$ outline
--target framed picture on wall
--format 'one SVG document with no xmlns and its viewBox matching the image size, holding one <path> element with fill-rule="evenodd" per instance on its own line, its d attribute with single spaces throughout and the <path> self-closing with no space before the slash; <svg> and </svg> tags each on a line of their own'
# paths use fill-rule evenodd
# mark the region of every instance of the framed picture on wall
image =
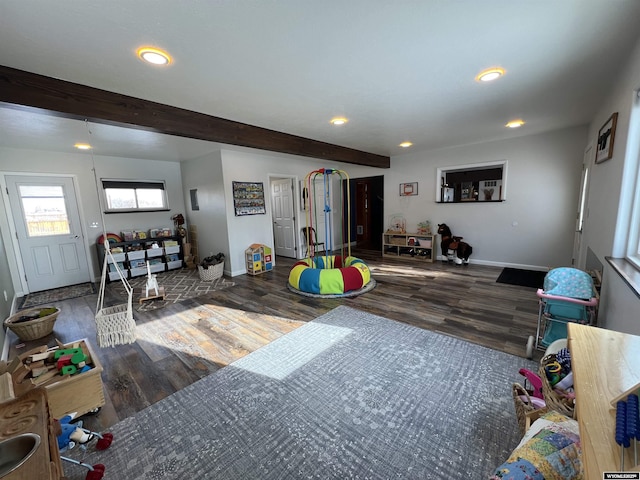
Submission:
<svg viewBox="0 0 640 480">
<path fill-rule="evenodd" d="M 240 216 L 262 214 L 266 214 L 264 190 L 263 183 L 261 182 L 240 182 L 232 181 L 235 216 Z"/>
<path fill-rule="evenodd" d="M 613 154 L 614 143 L 617 120 L 618 113 L 614 112 L 611 116 L 600 129 L 598 133 L 595 163 L 601 163 L 612 158 Z"/>
</svg>

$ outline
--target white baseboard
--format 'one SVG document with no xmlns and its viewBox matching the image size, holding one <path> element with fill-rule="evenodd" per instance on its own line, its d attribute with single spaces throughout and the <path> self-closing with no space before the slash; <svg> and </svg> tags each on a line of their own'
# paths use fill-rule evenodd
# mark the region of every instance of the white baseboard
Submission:
<svg viewBox="0 0 640 480">
<path fill-rule="evenodd" d="M 550 267 L 546 266 L 533 265 L 491 261 L 487 260 L 469 258 L 469 264 L 492 266 L 504 268 L 506 267 L 511 268 L 516 268 L 521 269 L 542 271 L 546 271 L 550 270 Z M 447 257 L 440 255 L 436 259 L 442 261 L 447 261 Z"/>
</svg>

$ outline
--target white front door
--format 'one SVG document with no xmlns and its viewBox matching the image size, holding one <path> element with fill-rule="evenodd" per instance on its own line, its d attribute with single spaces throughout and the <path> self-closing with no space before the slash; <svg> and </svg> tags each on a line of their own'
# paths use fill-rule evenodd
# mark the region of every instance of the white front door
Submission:
<svg viewBox="0 0 640 480">
<path fill-rule="evenodd" d="M 295 230 L 293 185 L 292 179 L 275 179 L 271 181 L 272 201 L 272 212 L 274 228 L 275 255 L 291 258 L 296 258 Z"/>
<path fill-rule="evenodd" d="M 90 277 L 76 196 L 72 178 L 68 177 L 22 176 L 6 176 L 9 199 L 17 235 L 19 247 L 29 292 L 36 292 L 90 281 Z"/>
</svg>

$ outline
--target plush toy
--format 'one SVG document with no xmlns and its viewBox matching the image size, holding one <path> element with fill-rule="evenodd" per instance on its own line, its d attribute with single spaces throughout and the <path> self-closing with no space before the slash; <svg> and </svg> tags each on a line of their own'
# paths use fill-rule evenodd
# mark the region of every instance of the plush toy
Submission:
<svg viewBox="0 0 640 480">
<path fill-rule="evenodd" d="M 72 449 L 76 444 L 83 444 L 88 442 L 93 439 L 93 434 L 85 431 L 80 427 L 82 427 L 81 423 L 74 424 L 70 423 L 74 418 L 70 415 L 66 415 L 59 420 L 58 421 L 62 432 L 57 437 L 59 450 L 62 452 L 68 449 Z"/>
</svg>

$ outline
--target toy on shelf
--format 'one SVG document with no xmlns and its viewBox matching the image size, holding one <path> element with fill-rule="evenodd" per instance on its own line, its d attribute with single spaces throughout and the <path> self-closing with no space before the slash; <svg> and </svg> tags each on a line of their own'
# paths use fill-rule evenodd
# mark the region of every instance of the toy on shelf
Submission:
<svg viewBox="0 0 640 480">
<path fill-rule="evenodd" d="M 176 228 L 176 235 L 181 236 L 184 244 L 187 240 L 187 231 L 184 226 L 185 222 L 183 214 L 177 214 L 173 216 L 172 215 L 172 219 Z"/>
<path fill-rule="evenodd" d="M 424 220 L 426 221 L 420 222 L 418 223 L 417 232 L 418 234 L 423 235 L 432 235 L 431 224 L 429 220 Z"/>
<path fill-rule="evenodd" d="M 390 219 L 389 226 L 386 233 L 406 233 L 406 221 L 404 217 L 400 214 L 393 214 Z"/>
</svg>

